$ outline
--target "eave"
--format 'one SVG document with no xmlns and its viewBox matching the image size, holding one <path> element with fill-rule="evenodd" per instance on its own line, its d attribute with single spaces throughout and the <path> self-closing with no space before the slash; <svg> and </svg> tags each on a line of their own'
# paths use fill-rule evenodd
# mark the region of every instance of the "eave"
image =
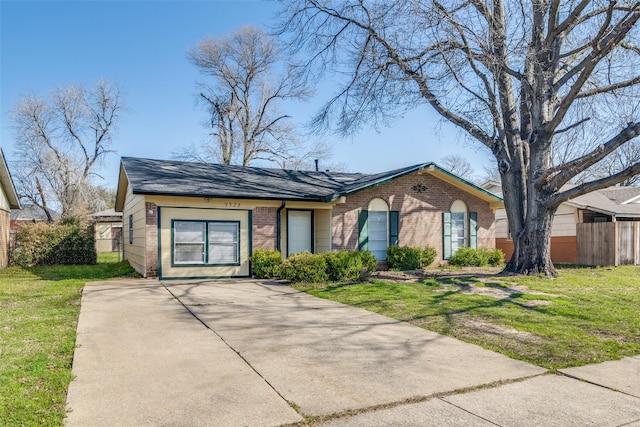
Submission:
<svg viewBox="0 0 640 427">
<path fill-rule="evenodd" d="M 0 150 L 0 184 L 4 190 L 9 202 L 10 209 L 19 209 L 21 208 L 16 190 L 4 156 L 1 148 Z"/>
</svg>

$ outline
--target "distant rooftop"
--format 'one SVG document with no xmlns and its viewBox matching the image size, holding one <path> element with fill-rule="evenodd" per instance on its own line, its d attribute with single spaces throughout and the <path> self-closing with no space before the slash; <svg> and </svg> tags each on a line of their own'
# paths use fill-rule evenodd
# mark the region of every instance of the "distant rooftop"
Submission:
<svg viewBox="0 0 640 427">
<path fill-rule="evenodd" d="M 604 189 L 598 190 L 576 197 L 565 202 L 581 209 L 586 209 L 617 216 L 625 217 L 640 217 L 640 187 L 613 186 Z M 495 181 L 489 181 L 483 184 L 483 188 L 493 192 L 498 195 L 502 195 L 500 183 Z M 567 184 L 561 189 L 565 190 L 574 187 L 574 184 Z"/>
<path fill-rule="evenodd" d="M 10 216 L 10 220 L 31 221 L 47 221 L 48 219 L 43 209 L 35 205 L 22 205 L 22 209 L 15 209 L 11 210 Z M 50 210 L 50 212 L 54 220 L 61 215 L 54 211 Z"/>
</svg>

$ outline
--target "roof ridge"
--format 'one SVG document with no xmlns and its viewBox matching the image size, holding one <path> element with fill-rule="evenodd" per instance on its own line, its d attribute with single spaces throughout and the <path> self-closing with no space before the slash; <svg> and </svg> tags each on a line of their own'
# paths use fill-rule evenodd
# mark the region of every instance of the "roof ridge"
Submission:
<svg viewBox="0 0 640 427">
<path fill-rule="evenodd" d="M 266 167 L 247 165 L 249 166 L 218 163 L 192 161 L 168 159 L 161 159 L 141 157 L 122 156 L 120 160 L 138 160 L 156 162 L 171 164 L 170 163 L 189 165 L 195 165 L 226 168 L 232 168 L 246 170 L 256 170 L 293 173 L 308 174 L 334 175 L 338 174 L 347 175 L 356 175 L 361 176 L 370 174 L 359 172 L 327 171 L 300 169 L 288 169 L 272 167 Z"/>
</svg>

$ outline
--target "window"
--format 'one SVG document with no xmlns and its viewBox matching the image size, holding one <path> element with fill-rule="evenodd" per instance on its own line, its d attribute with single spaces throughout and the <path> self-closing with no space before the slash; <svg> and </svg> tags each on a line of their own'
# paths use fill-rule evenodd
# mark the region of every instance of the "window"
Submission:
<svg viewBox="0 0 640 427">
<path fill-rule="evenodd" d="M 200 264 L 204 263 L 205 255 L 205 230 L 206 222 L 198 222 L 176 221 L 174 224 L 174 260 L 175 264 Z"/>
<path fill-rule="evenodd" d="M 447 212 L 443 212 L 443 258 L 448 259 L 461 247 L 466 247 L 477 248 L 477 212 L 468 212 L 466 203 L 458 199 L 452 203 L 451 210 Z"/>
<path fill-rule="evenodd" d="M 387 237 L 388 237 L 387 230 L 387 226 L 388 220 L 386 211 L 369 211 L 368 223 L 369 243 L 369 250 L 371 251 L 378 261 L 382 261 L 386 259 Z"/>
<path fill-rule="evenodd" d="M 235 222 L 208 222 L 208 229 L 209 233 L 208 244 L 209 249 L 208 254 L 208 264 L 234 264 L 239 262 L 239 223 Z"/>
<path fill-rule="evenodd" d="M 133 242 L 133 217 L 130 213 L 129 218 L 129 243 L 132 244 Z"/>
<path fill-rule="evenodd" d="M 451 212 L 451 250 L 453 254 L 461 247 L 467 246 L 466 231 L 466 212 Z"/>
<path fill-rule="evenodd" d="M 239 253 L 240 224 L 236 221 L 190 221 L 174 220 L 173 225 L 173 241 L 174 245 L 173 258 L 173 264 L 180 265 L 206 264 L 211 265 L 238 265 L 240 260 Z"/>
<path fill-rule="evenodd" d="M 398 245 L 399 217 L 399 212 L 395 211 L 390 211 L 386 201 L 380 198 L 376 198 L 371 201 L 367 210 L 360 210 L 358 220 L 358 250 L 370 250 L 379 262 L 386 260 L 386 252 L 388 245 Z"/>
</svg>

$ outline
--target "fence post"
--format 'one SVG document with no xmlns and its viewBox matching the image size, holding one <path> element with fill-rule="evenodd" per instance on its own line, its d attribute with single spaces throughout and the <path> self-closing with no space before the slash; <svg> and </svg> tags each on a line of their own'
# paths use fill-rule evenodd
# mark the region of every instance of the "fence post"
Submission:
<svg viewBox="0 0 640 427">
<path fill-rule="evenodd" d="M 620 258 L 619 249 L 619 232 L 618 223 L 615 219 L 615 217 L 613 218 L 614 228 L 614 266 L 618 267 Z"/>
<path fill-rule="evenodd" d="M 640 222 L 634 220 L 633 225 L 633 265 L 639 265 L 640 263 L 640 241 L 638 233 L 640 226 Z"/>
</svg>

